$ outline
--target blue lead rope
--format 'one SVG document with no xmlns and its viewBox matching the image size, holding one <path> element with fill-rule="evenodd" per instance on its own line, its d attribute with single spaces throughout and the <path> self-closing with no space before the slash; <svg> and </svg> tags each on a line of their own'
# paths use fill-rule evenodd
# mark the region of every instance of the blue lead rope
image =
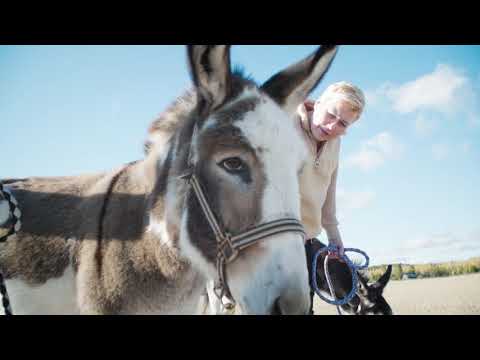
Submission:
<svg viewBox="0 0 480 360">
<path fill-rule="evenodd" d="M 340 255 L 338 253 L 338 247 L 331 245 L 329 245 L 317 251 L 313 259 L 312 283 L 315 291 L 320 298 L 326 302 L 333 305 L 343 305 L 350 301 L 357 292 L 357 280 L 358 282 L 357 270 L 361 270 L 367 268 L 369 264 L 369 258 L 367 254 L 361 250 L 353 248 L 344 248 L 344 254 Z M 317 262 L 318 256 L 322 253 L 328 251 L 337 253 L 337 255 L 346 262 L 352 274 L 352 288 L 348 295 L 344 298 L 336 301 L 334 293 L 333 287 L 329 285 L 331 295 L 334 299 L 329 299 L 321 294 L 318 287 L 316 273 L 317 275 Z M 351 260 L 346 255 L 347 252 L 355 252 L 360 254 L 364 256 L 366 260 L 364 265 L 360 265 L 360 266 L 353 264 Z M 329 279 L 327 268 L 327 260 L 325 263 L 325 271 L 327 278 L 327 282 Z"/>
</svg>

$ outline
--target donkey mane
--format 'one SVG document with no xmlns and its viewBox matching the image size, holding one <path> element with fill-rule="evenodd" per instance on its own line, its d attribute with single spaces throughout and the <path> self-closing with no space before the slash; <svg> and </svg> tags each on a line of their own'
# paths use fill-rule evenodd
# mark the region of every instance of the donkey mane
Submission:
<svg viewBox="0 0 480 360">
<path fill-rule="evenodd" d="M 168 141 L 173 135 L 178 128 L 182 124 L 186 121 L 198 104 L 198 91 L 194 88 L 190 88 L 177 98 L 161 113 L 152 122 L 148 130 L 149 138 L 144 143 L 144 151 L 145 155 L 149 155 L 154 143 L 161 139 L 162 143 Z M 244 68 L 239 65 L 233 69 L 230 86 L 232 90 L 231 95 L 235 97 L 247 86 L 257 86 L 257 84 L 250 75 L 246 75 Z"/>
<path fill-rule="evenodd" d="M 254 79 L 252 74 L 247 74 L 244 66 L 239 64 L 235 64 L 233 69 L 232 74 L 234 77 L 241 78 L 249 82 L 256 83 L 256 82 Z"/>
</svg>

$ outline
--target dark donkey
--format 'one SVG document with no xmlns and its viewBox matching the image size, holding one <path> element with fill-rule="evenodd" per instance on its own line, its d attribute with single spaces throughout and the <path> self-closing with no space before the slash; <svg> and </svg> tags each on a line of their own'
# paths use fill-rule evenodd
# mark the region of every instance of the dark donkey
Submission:
<svg viewBox="0 0 480 360">
<path fill-rule="evenodd" d="M 357 315 L 392 315 L 393 313 L 391 308 L 383 296 L 383 291 L 390 279 L 392 270 L 392 266 L 389 264 L 386 271 L 377 282 L 369 285 L 369 280 L 365 273 L 357 271 L 359 283 L 357 292 L 352 299 L 344 305 L 340 306 L 342 314 Z M 344 298 L 352 290 L 352 277 L 351 272 L 346 263 L 335 258 L 329 259 L 328 268 L 333 288 L 337 299 Z M 324 265 L 324 261 L 327 254 L 324 252 L 319 255 L 317 261 L 317 284 L 319 289 L 324 296 L 331 298 L 330 293 L 325 274 Z M 307 261 L 309 273 L 311 277 L 313 258 L 317 251 L 325 247 L 325 244 L 317 240 L 309 241 L 306 247 L 307 251 Z"/>
</svg>

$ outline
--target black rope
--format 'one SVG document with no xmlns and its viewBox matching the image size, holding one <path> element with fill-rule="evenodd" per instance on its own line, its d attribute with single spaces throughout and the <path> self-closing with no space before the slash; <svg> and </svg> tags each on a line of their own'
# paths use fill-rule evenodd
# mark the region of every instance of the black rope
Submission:
<svg viewBox="0 0 480 360">
<path fill-rule="evenodd" d="M 9 193 L 5 191 L 3 185 L 0 181 L 0 199 L 1 201 L 2 197 L 8 202 L 10 214 L 14 215 L 13 216 L 13 223 L 10 228 L 7 234 L 3 236 L 0 237 L 0 243 L 5 242 L 8 238 L 10 236 L 14 234 L 16 225 L 19 220 L 19 218 L 15 215 L 14 214 L 16 206 L 15 205 L 12 201 Z"/>
<path fill-rule="evenodd" d="M 5 315 L 10 316 L 8 315 L 13 315 L 11 308 L 9 299 L 5 283 L 4 278 L 0 270 L 0 291 L 2 298 L 2 303 L 4 310 Z"/>
</svg>

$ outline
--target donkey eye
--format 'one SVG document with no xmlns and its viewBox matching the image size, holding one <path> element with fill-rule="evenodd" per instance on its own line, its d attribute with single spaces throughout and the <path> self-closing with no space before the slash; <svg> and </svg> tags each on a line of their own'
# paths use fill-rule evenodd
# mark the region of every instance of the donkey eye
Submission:
<svg viewBox="0 0 480 360">
<path fill-rule="evenodd" d="M 243 161 L 240 158 L 236 157 L 231 157 L 233 158 L 228 158 L 220 162 L 220 166 L 224 168 L 226 170 L 230 172 L 239 172 L 245 169 L 245 165 Z"/>
</svg>

